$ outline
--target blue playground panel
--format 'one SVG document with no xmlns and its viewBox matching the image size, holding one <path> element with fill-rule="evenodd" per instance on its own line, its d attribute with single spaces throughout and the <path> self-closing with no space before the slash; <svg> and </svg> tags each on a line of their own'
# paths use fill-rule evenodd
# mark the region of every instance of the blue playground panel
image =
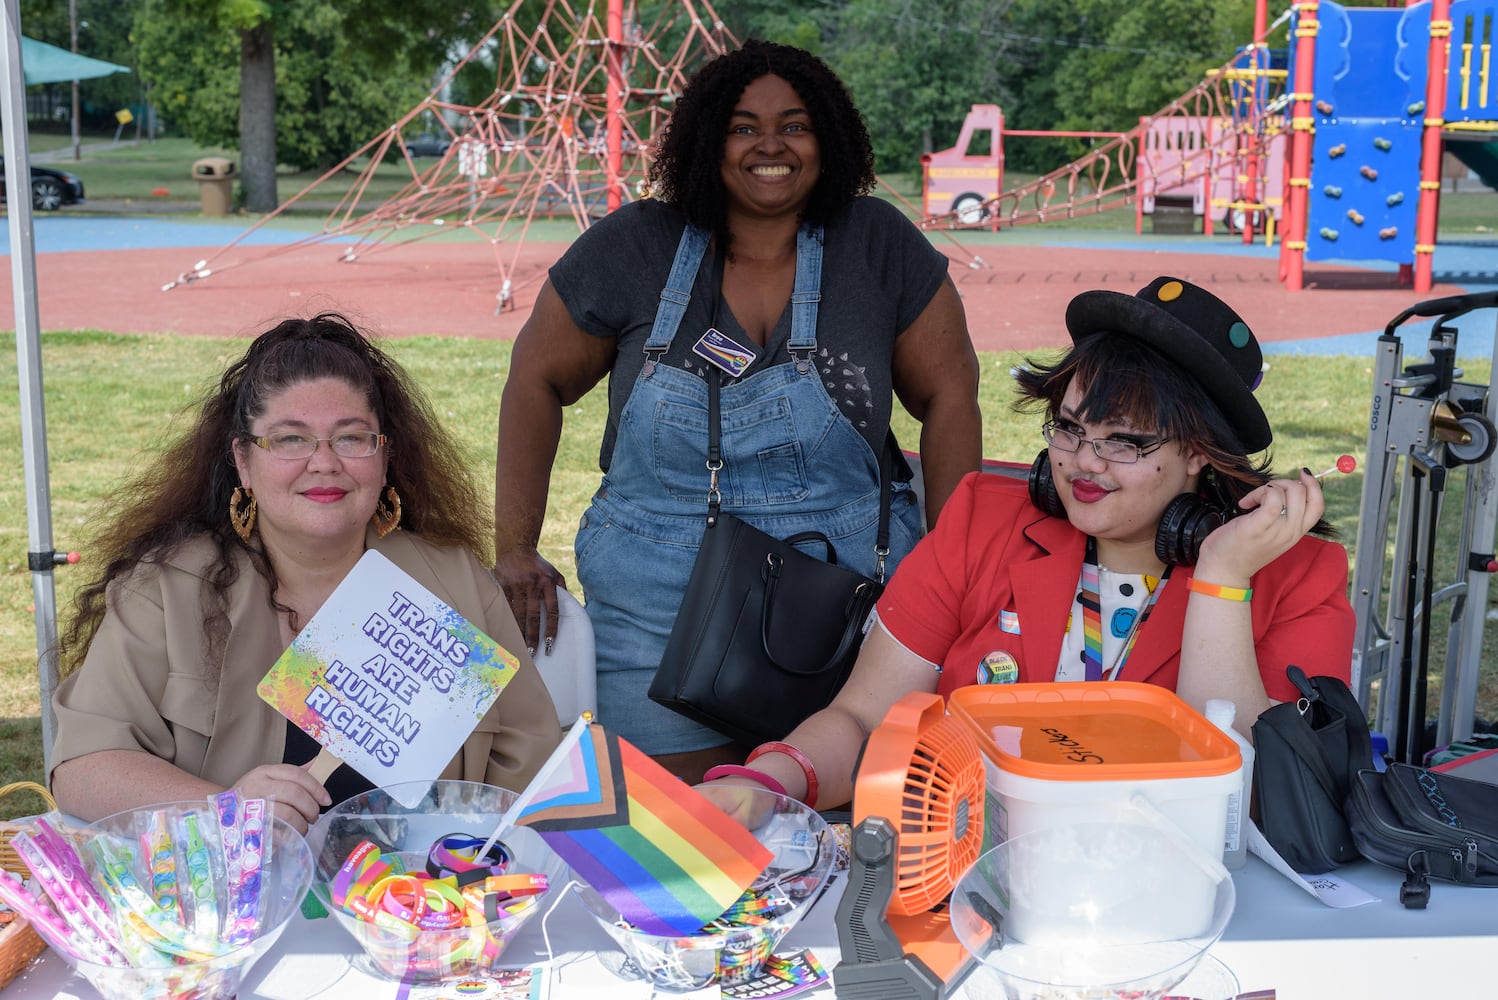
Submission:
<svg viewBox="0 0 1498 1000">
<path fill-rule="evenodd" d="M 1312 85 L 1315 125 L 1308 205 L 1306 260 L 1384 260 L 1407 265 L 1414 262 L 1428 40 L 1429 2 L 1408 9 L 1350 8 L 1325 0 L 1318 7 L 1320 23 Z"/>
<path fill-rule="evenodd" d="M 1490 125 L 1498 119 L 1498 82 L 1492 75 L 1498 72 L 1498 0 L 1459 0 L 1451 5 L 1452 33 L 1450 37 L 1448 83 L 1443 119 L 1446 123 L 1472 122 Z"/>
</svg>

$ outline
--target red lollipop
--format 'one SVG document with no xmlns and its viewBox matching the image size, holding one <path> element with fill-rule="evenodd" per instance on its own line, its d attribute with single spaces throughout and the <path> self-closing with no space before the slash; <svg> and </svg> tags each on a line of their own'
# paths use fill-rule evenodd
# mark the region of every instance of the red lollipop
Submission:
<svg viewBox="0 0 1498 1000">
<path fill-rule="evenodd" d="M 1350 474 L 1357 468 L 1357 460 L 1351 455 L 1344 454 L 1337 459 L 1335 466 L 1316 474 L 1315 478 L 1319 480 L 1333 472 L 1340 472 L 1344 474 Z"/>
</svg>

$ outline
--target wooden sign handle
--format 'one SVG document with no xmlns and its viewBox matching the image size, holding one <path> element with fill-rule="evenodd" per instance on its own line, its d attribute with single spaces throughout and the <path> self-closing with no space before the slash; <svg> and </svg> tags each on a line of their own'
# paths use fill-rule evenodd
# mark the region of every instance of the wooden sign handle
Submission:
<svg viewBox="0 0 1498 1000">
<path fill-rule="evenodd" d="M 308 766 L 308 773 L 321 784 L 325 784 L 328 779 L 343 761 L 324 747 Z"/>
</svg>

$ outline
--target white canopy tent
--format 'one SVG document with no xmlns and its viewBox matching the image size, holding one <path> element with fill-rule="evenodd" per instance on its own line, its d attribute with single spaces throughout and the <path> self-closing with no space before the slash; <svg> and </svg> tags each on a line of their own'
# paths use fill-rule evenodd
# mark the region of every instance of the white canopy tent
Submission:
<svg viewBox="0 0 1498 1000">
<path fill-rule="evenodd" d="M 56 607 L 53 569 L 63 560 L 53 549 L 49 472 L 41 362 L 32 204 L 29 196 L 9 197 L 7 206 L 14 305 L 22 441 L 29 534 L 28 565 L 32 574 L 40 688 L 40 709 L 45 769 L 50 770 L 54 718 L 50 701 L 58 681 Z M 28 83 L 102 76 L 126 68 L 86 58 L 49 46 L 41 48 L 21 35 L 18 0 L 4 0 L 4 17 L 0 21 L 0 125 L 3 129 L 6 191 L 30 193 L 30 161 L 24 90 Z M 38 52 L 40 62 L 68 75 L 34 80 L 24 70 L 23 50 Z M 49 49 L 71 58 L 63 59 L 44 50 Z"/>
</svg>

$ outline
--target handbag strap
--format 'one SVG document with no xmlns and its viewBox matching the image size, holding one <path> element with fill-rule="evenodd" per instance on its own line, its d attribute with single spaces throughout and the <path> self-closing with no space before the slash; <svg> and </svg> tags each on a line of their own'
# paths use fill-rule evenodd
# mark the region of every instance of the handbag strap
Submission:
<svg viewBox="0 0 1498 1000">
<path fill-rule="evenodd" d="M 1274 731 L 1280 736 L 1316 779 L 1332 801 L 1341 807 L 1343 793 L 1338 790 L 1336 782 L 1325 760 L 1320 745 L 1310 736 L 1304 721 L 1304 712 L 1300 712 L 1300 717 L 1289 725 L 1273 727 Z"/>
<path fill-rule="evenodd" d="M 721 505 L 721 493 L 719 487 L 719 474 L 724 465 L 721 450 L 720 384 L 721 373 L 717 367 L 710 364 L 708 376 L 708 416 L 707 427 L 708 435 L 706 467 L 709 473 L 707 527 L 716 526 Z M 713 282 L 714 292 L 711 325 L 716 329 L 719 323 L 722 299 L 722 284 L 726 263 L 726 247 L 720 238 L 715 245 Z"/>
<path fill-rule="evenodd" d="M 867 605 L 877 598 L 878 586 L 861 577 L 843 610 L 843 628 L 836 648 L 825 661 L 808 669 L 800 670 L 781 661 L 772 648 L 772 618 L 783 560 L 780 556 L 771 553 L 761 571 L 766 584 L 761 615 L 761 647 L 767 659 L 779 669 L 788 673 L 810 676 L 814 676 L 843 661 L 862 642 L 864 634 L 863 626 L 868 612 Z"/>
<path fill-rule="evenodd" d="M 715 368 L 711 368 L 708 379 L 708 442 L 706 467 L 709 473 L 709 487 L 707 497 L 707 523 L 709 527 L 716 525 L 721 506 L 721 493 L 719 487 L 719 473 L 723 467 L 721 448 L 720 372 Z M 880 456 L 880 506 L 875 548 L 876 562 L 874 577 L 881 584 L 885 582 L 885 565 L 889 550 L 893 462 L 899 448 L 890 429 Z M 830 562 L 837 562 L 834 555 Z"/>
</svg>

